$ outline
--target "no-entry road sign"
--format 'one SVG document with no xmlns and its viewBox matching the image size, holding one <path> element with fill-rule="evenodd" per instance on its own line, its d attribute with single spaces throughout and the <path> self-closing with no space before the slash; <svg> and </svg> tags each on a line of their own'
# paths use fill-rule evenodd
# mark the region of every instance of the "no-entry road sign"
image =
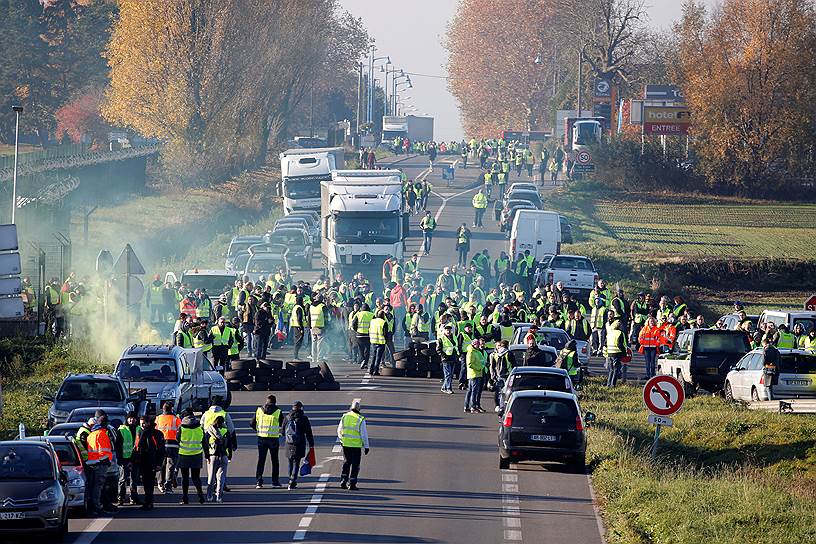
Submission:
<svg viewBox="0 0 816 544">
<path fill-rule="evenodd" d="M 643 394 L 643 400 L 648 409 L 653 413 L 660 416 L 669 416 L 677 412 L 681 407 L 685 399 L 684 389 L 681 383 L 675 378 L 671 376 L 659 375 L 648 380 L 644 387 Z"/>
</svg>

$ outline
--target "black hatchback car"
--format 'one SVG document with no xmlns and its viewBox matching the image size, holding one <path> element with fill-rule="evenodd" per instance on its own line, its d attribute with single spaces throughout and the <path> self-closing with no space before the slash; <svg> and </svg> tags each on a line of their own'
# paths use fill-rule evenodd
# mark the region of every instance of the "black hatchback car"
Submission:
<svg viewBox="0 0 816 544">
<path fill-rule="evenodd" d="M 564 392 L 537 390 L 515 392 L 509 399 L 499 431 L 499 469 L 508 469 L 511 463 L 526 461 L 553 461 L 567 463 L 578 472 L 585 471 L 586 438 L 585 431 L 585 422 L 593 421 L 595 417 L 590 411 L 582 418 L 576 395 Z"/>
<path fill-rule="evenodd" d="M 18 441 L 0 441 L 0 533 L 51 533 L 52 540 L 61 540 L 68 532 L 68 498 L 65 490 L 68 480 L 66 473 L 61 470 L 57 454 L 51 444 L 45 441 Z"/>
</svg>

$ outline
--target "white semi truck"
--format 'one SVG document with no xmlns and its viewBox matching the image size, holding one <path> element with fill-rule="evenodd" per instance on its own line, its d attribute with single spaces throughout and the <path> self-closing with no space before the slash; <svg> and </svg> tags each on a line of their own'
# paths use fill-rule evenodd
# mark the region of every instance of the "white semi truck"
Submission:
<svg viewBox="0 0 816 544">
<path fill-rule="evenodd" d="M 401 172 L 397 170 L 338 170 L 333 172 L 331 181 L 321 181 L 321 207 L 322 241 L 321 247 L 324 263 L 332 280 L 340 274 L 347 279 L 359 271 L 372 280 L 380 279 L 382 264 L 387 257 L 392 256 L 403 259 L 403 245 L 408 232 L 407 222 L 408 216 L 404 213 Z"/>
<path fill-rule="evenodd" d="M 410 142 L 421 141 L 433 141 L 434 118 L 430 117 L 409 116 L 383 116 L 382 144 L 392 145 L 396 137 L 408 138 Z"/>
<path fill-rule="evenodd" d="M 331 180 L 331 171 L 344 168 L 344 148 L 329 148 L 290 149 L 280 154 L 282 187 L 284 211 L 287 215 L 296 210 L 320 210 L 320 183 L 325 180 Z"/>
</svg>

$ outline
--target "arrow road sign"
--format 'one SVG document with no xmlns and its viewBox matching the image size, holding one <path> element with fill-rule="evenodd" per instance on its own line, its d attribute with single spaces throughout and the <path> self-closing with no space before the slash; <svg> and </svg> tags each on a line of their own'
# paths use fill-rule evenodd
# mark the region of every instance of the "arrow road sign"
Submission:
<svg viewBox="0 0 816 544">
<path fill-rule="evenodd" d="M 643 392 L 643 400 L 648 409 L 653 413 L 660 416 L 669 416 L 679 411 L 685 399 L 684 389 L 681 383 L 675 377 L 662 375 L 653 377 L 645 384 Z"/>
</svg>

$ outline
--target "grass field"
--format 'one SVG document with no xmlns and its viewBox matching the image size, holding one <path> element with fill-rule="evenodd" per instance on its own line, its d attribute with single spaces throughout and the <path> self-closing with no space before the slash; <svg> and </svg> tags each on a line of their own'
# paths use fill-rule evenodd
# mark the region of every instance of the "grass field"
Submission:
<svg viewBox="0 0 816 544">
<path fill-rule="evenodd" d="M 700 542 L 774 544 L 781 542 L 813 542 L 816 537 L 816 445 L 813 438 L 816 431 L 816 418 L 754 411 L 709 396 L 690 398 L 674 419 L 674 427 L 663 428 L 657 462 L 652 462 L 648 454 L 655 428 L 646 421 L 648 413 L 642 403 L 640 387 L 625 386 L 610 390 L 602 386 L 599 379 L 593 379 L 583 394 L 582 407 L 597 414 L 597 422 L 590 431 L 588 457 L 594 485 L 600 499 L 611 544 L 641 544 L 650 543 L 695 544 Z"/>
</svg>

